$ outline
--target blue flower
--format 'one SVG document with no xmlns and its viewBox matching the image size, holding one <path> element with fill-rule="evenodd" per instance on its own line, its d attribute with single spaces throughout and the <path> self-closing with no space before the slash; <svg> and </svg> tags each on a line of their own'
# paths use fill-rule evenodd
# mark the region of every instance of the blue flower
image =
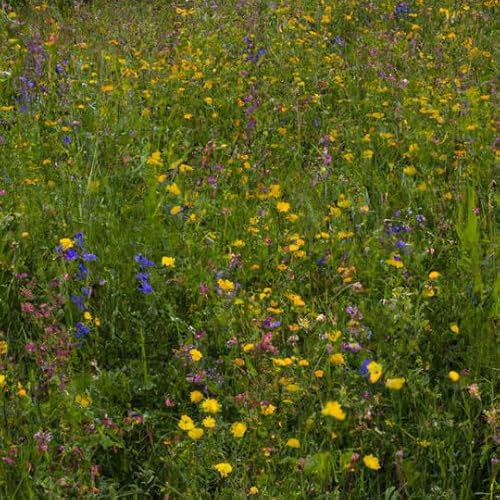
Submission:
<svg viewBox="0 0 500 500">
<path fill-rule="evenodd" d="M 71 294 L 70 299 L 76 306 L 80 311 L 85 311 L 86 309 L 85 305 L 84 304 L 84 297 L 83 297 L 76 295 L 72 295 Z"/>
<path fill-rule="evenodd" d="M 97 260 L 97 256 L 95 254 L 89 253 L 83 253 L 82 257 L 83 261 L 87 262 L 88 261 L 95 261 Z"/>
<path fill-rule="evenodd" d="M 143 280 L 138 288 L 139 291 L 145 294 L 149 294 L 153 292 L 154 290 L 149 282 Z"/>
<path fill-rule="evenodd" d="M 82 232 L 79 232 L 74 235 L 74 239 L 79 247 L 83 247 L 83 236 Z"/>
<path fill-rule="evenodd" d="M 368 358 L 364 360 L 359 372 L 362 375 L 368 375 L 368 366 L 371 362 L 372 360 L 369 358 Z"/>
<path fill-rule="evenodd" d="M 90 328 L 82 323 L 83 322 L 77 322 L 75 326 L 76 326 L 75 336 L 78 338 L 84 338 L 89 334 L 90 330 Z"/>
<path fill-rule="evenodd" d="M 66 250 L 64 254 L 64 258 L 67 260 L 76 260 L 74 259 L 78 258 L 78 252 L 71 248 L 70 248 Z"/>
<path fill-rule="evenodd" d="M 137 254 L 134 258 L 134 261 L 144 268 L 151 267 L 155 267 L 156 264 L 152 261 L 148 259 L 141 254 Z"/>
</svg>

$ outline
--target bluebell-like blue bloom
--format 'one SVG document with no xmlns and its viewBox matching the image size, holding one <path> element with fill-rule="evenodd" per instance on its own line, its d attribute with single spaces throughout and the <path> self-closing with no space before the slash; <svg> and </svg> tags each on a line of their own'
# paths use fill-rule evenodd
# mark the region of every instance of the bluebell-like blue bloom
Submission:
<svg viewBox="0 0 500 500">
<path fill-rule="evenodd" d="M 85 311 L 86 309 L 85 305 L 84 304 L 84 297 L 83 297 L 76 295 L 72 295 L 71 294 L 70 299 L 80 311 Z"/>
<path fill-rule="evenodd" d="M 68 136 L 64 136 L 63 139 L 64 144 L 69 145 L 71 142 L 71 138 Z"/>
<path fill-rule="evenodd" d="M 410 12 L 410 7 L 407 2 L 400 2 L 396 7 L 394 12 L 395 16 L 406 16 L 411 13 Z"/>
<path fill-rule="evenodd" d="M 82 257 L 83 261 L 87 262 L 88 261 L 95 261 L 97 260 L 97 256 L 95 254 L 89 253 L 83 253 Z"/>
<path fill-rule="evenodd" d="M 74 260 L 79 257 L 78 252 L 71 248 L 68 248 L 64 253 L 64 258 L 67 260 Z"/>
<path fill-rule="evenodd" d="M 359 372 L 362 375 L 368 375 L 368 366 L 371 362 L 372 360 L 369 358 L 368 358 L 364 360 Z"/>
<path fill-rule="evenodd" d="M 83 322 L 77 322 L 75 326 L 76 330 L 74 335 L 78 338 L 84 338 L 89 334 L 90 330 L 90 328 L 82 323 Z"/>
<path fill-rule="evenodd" d="M 144 268 L 151 267 L 155 267 L 156 265 L 154 262 L 148 259 L 141 254 L 137 254 L 134 258 L 135 262 L 139 264 L 140 266 Z"/>
<path fill-rule="evenodd" d="M 79 232 L 74 235 L 74 239 L 77 244 L 79 247 L 83 247 L 83 233 L 81 232 Z"/>
<path fill-rule="evenodd" d="M 143 280 L 138 288 L 139 291 L 145 294 L 149 294 L 153 292 L 154 290 L 149 282 Z"/>
</svg>

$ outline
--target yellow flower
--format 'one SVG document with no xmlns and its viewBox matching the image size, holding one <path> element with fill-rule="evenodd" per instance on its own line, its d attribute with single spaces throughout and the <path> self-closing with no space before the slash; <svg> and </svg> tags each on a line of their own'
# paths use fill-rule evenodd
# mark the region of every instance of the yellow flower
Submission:
<svg viewBox="0 0 500 500">
<path fill-rule="evenodd" d="M 320 370 L 315 370 L 314 372 L 314 376 L 317 378 L 322 378 L 324 375 L 324 371 L 319 369 Z"/>
<path fill-rule="evenodd" d="M 74 244 L 73 240 L 72 240 L 68 238 L 61 238 L 59 242 L 63 251 L 65 251 L 71 248 L 73 248 Z"/>
<path fill-rule="evenodd" d="M 305 303 L 301 297 L 297 294 L 290 294 L 286 296 L 293 304 L 293 305 L 297 307 L 301 307 L 305 306 Z"/>
<path fill-rule="evenodd" d="M 189 352 L 190 355 L 193 362 L 197 363 L 198 362 L 202 359 L 203 355 L 202 354 L 199 350 L 195 349 L 191 349 Z"/>
<path fill-rule="evenodd" d="M 100 87 L 100 90 L 103 92 L 110 92 L 114 90 L 114 86 L 110 84 L 106 85 L 104 85 Z"/>
<path fill-rule="evenodd" d="M 161 264 L 166 267 L 175 267 L 176 259 L 173 257 L 163 256 L 161 260 Z"/>
<path fill-rule="evenodd" d="M 180 189 L 176 183 L 173 183 L 166 187 L 166 191 L 173 195 L 177 196 L 181 194 L 181 190 Z"/>
<path fill-rule="evenodd" d="M 0 354 L 6 354 L 8 351 L 8 346 L 6 341 L 0 341 Z"/>
<path fill-rule="evenodd" d="M 242 422 L 236 422 L 231 425 L 231 432 L 235 438 L 242 438 L 247 430 L 247 425 Z"/>
<path fill-rule="evenodd" d="M 448 374 L 448 376 L 452 382 L 456 382 L 459 380 L 460 376 L 458 372 L 454 371 L 450 371 Z"/>
<path fill-rule="evenodd" d="M 294 448 L 300 448 L 300 442 L 298 439 L 294 438 L 289 438 L 286 444 L 287 447 Z"/>
<path fill-rule="evenodd" d="M 285 213 L 289 211 L 290 207 L 290 203 L 284 202 L 278 202 L 276 205 L 277 210 L 280 212 Z"/>
<path fill-rule="evenodd" d="M 216 420 L 213 417 L 209 416 L 202 420 L 202 423 L 205 428 L 211 429 L 215 428 L 216 424 Z"/>
<path fill-rule="evenodd" d="M 254 495 L 258 494 L 259 490 L 256 486 L 252 486 L 249 490 L 249 495 Z"/>
<path fill-rule="evenodd" d="M 203 400 L 204 397 L 202 392 L 197 390 L 190 392 L 190 401 L 194 403 L 197 403 Z"/>
<path fill-rule="evenodd" d="M 6 376 L 1 374 L 0 375 L 0 388 L 4 386 L 5 384 Z"/>
<path fill-rule="evenodd" d="M 182 207 L 178 205 L 175 206 L 170 209 L 170 214 L 175 216 L 176 215 L 182 211 Z"/>
<path fill-rule="evenodd" d="M 379 380 L 382 375 L 383 369 L 381 365 L 373 361 L 367 365 L 367 369 L 369 373 L 369 379 L 371 383 L 375 383 Z"/>
<path fill-rule="evenodd" d="M 83 395 L 77 395 L 75 398 L 76 403 L 83 408 L 87 408 L 92 402 L 92 400 L 89 396 Z"/>
<path fill-rule="evenodd" d="M 336 366 L 339 365 L 345 364 L 345 359 L 343 354 L 341 353 L 335 353 L 331 355 L 329 359 L 331 364 L 336 365 Z"/>
<path fill-rule="evenodd" d="M 453 334 L 458 334 L 460 330 L 458 325 L 456 324 L 458 323 L 451 323 L 449 327 L 451 332 L 455 333 Z"/>
<path fill-rule="evenodd" d="M 232 466 L 228 463 L 220 463 L 213 466 L 216 471 L 222 476 L 220 477 L 225 477 L 229 475 L 232 471 L 233 470 Z"/>
<path fill-rule="evenodd" d="M 146 163 L 150 165 L 157 166 L 161 166 L 163 165 L 163 161 L 161 159 L 161 153 L 160 151 L 156 151 L 151 154 Z"/>
<path fill-rule="evenodd" d="M 201 408 L 203 412 L 208 413 L 217 413 L 221 411 L 221 406 L 217 400 L 215 399 L 207 399 L 201 403 Z"/>
<path fill-rule="evenodd" d="M 365 159 L 371 159 L 373 157 L 374 153 L 373 151 L 368 149 L 369 150 L 364 150 L 362 154 L 362 158 Z"/>
<path fill-rule="evenodd" d="M 232 281 L 225 279 L 218 279 L 217 284 L 219 288 L 220 289 L 228 294 L 234 291 L 235 287 L 234 283 Z"/>
<path fill-rule="evenodd" d="M 395 390 L 399 390 L 404 386 L 405 382 L 405 378 L 396 378 L 392 379 L 387 379 L 385 383 L 385 386 L 390 389 Z"/>
<path fill-rule="evenodd" d="M 404 263 L 403 262 L 399 256 L 393 255 L 391 258 L 386 261 L 387 264 L 398 269 L 404 267 Z"/>
<path fill-rule="evenodd" d="M 182 415 L 178 425 L 180 429 L 187 431 L 194 429 L 195 426 L 193 421 L 190 417 L 186 415 Z"/>
<path fill-rule="evenodd" d="M 196 440 L 198 440 L 202 438 L 204 434 L 204 430 L 202 428 L 198 428 L 196 427 L 192 429 L 191 428 L 188 432 L 188 435 L 191 439 Z"/>
<path fill-rule="evenodd" d="M 438 280 L 439 279 L 441 275 L 440 273 L 436 271 L 431 271 L 428 276 L 429 280 L 434 281 Z"/>
<path fill-rule="evenodd" d="M 270 404 L 264 405 L 266 404 L 261 404 L 261 413 L 266 416 L 274 414 L 277 408 L 274 405 Z"/>
<path fill-rule="evenodd" d="M 365 466 L 372 470 L 379 470 L 381 467 L 378 458 L 371 454 L 370 454 L 363 457 L 363 462 Z"/>
<path fill-rule="evenodd" d="M 345 412 L 343 411 L 341 406 L 339 402 L 335 401 L 328 401 L 322 409 L 322 415 L 329 416 L 341 421 L 345 420 L 346 416 Z"/>
<path fill-rule="evenodd" d="M 404 174 L 411 177 L 416 175 L 417 171 L 415 167 L 410 165 L 404 168 L 403 171 Z"/>
</svg>

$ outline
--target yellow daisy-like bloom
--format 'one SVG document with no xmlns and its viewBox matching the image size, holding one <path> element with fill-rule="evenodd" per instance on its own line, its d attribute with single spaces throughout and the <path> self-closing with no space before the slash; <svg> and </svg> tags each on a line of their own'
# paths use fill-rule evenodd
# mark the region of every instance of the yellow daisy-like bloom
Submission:
<svg viewBox="0 0 500 500">
<path fill-rule="evenodd" d="M 404 266 L 404 264 L 402 260 L 399 259 L 401 258 L 396 258 L 396 256 L 392 256 L 391 258 L 386 261 L 387 264 L 398 269 L 403 268 Z"/>
<path fill-rule="evenodd" d="M 178 427 L 182 430 L 188 431 L 194 429 L 195 426 L 193 421 L 190 417 L 186 415 L 182 415 L 180 420 L 178 424 Z"/>
<path fill-rule="evenodd" d="M 8 345 L 6 341 L 0 341 L 0 354 L 6 354 L 8 351 Z"/>
<path fill-rule="evenodd" d="M 455 333 L 453 334 L 458 334 L 460 330 L 458 325 L 455 323 L 451 323 L 449 327 L 451 332 Z"/>
<path fill-rule="evenodd" d="M 198 403 L 203 400 L 204 396 L 202 392 L 200 391 L 195 390 L 190 393 L 190 401 L 194 403 Z"/>
<path fill-rule="evenodd" d="M 221 406 L 217 400 L 215 399 L 207 399 L 201 403 L 201 408 L 203 412 L 208 413 L 217 413 L 221 411 Z"/>
<path fill-rule="evenodd" d="M 216 421 L 213 417 L 209 416 L 210 417 L 207 417 L 202 420 L 202 424 L 205 428 L 210 429 L 212 429 L 216 427 Z"/>
<path fill-rule="evenodd" d="M 198 362 L 202 359 L 203 355 L 202 354 L 199 350 L 195 349 L 191 349 L 189 352 L 190 355 L 193 362 L 197 363 Z"/>
<path fill-rule="evenodd" d="M 335 353 L 331 355 L 329 359 L 331 364 L 336 365 L 336 366 L 339 365 L 345 364 L 345 358 L 343 354 L 341 353 Z"/>
<path fill-rule="evenodd" d="M 163 256 L 161 260 L 161 264 L 166 267 L 175 267 L 176 261 L 177 260 L 173 257 Z"/>
<path fill-rule="evenodd" d="M 404 386 L 405 382 L 405 378 L 400 378 L 386 379 L 385 386 L 390 389 L 395 390 L 399 390 Z"/>
<path fill-rule="evenodd" d="M 417 172 L 417 169 L 413 166 L 409 165 L 411 166 L 408 166 L 403 169 L 403 173 L 408 176 L 415 176 Z"/>
<path fill-rule="evenodd" d="M 0 375 L 0 388 L 4 386 L 5 384 L 6 376 L 1 374 Z"/>
<path fill-rule="evenodd" d="M 379 470 L 381 467 L 380 463 L 378 458 L 371 454 L 364 456 L 363 458 L 363 462 L 365 466 L 372 470 Z"/>
<path fill-rule="evenodd" d="M 220 289 L 228 294 L 234 291 L 235 287 L 234 283 L 232 281 L 225 279 L 218 279 L 217 284 L 219 288 Z"/>
<path fill-rule="evenodd" d="M 65 251 L 71 248 L 73 248 L 74 244 L 73 240 L 72 240 L 68 238 L 61 238 L 59 242 L 63 251 Z"/>
<path fill-rule="evenodd" d="M 383 369 L 381 365 L 373 361 L 368 364 L 367 369 L 369 373 L 369 379 L 371 383 L 375 383 L 379 380 L 382 375 Z"/>
<path fill-rule="evenodd" d="M 188 435 L 191 439 L 196 440 L 198 440 L 202 438 L 204 434 L 204 430 L 202 428 L 198 428 L 196 427 L 188 431 Z"/>
<path fill-rule="evenodd" d="M 300 442 L 298 439 L 294 438 L 289 438 L 286 444 L 287 448 L 288 447 L 297 449 L 300 448 Z"/>
<path fill-rule="evenodd" d="M 175 196 L 177 196 L 181 194 L 181 190 L 180 189 L 176 183 L 172 183 L 172 184 L 166 187 L 166 191 L 171 194 Z"/>
<path fill-rule="evenodd" d="M 301 297 L 297 294 L 290 294 L 286 296 L 292 303 L 293 305 L 297 307 L 301 307 L 305 306 L 305 303 Z"/>
<path fill-rule="evenodd" d="M 450 371 L 448 374 L 449 379 L 453 382 L 457 382 L 460 378 L 460 376 L 458 372 L 454 371 Z"/>
<path fill-rule="evenodd" d="M 235 438 L 242 438 L 247 430 L 247 425 L 242 422 L 236 422 L 231 425 L 231 432 Z"/>
<path fill-rule="evenodd" d="M 163 161 L 161 159 L 161 153 L 160 151 L 156 151 L 151 154 L 146 163 L 150 165 L 157 166 L 161 166 L 163 165 Z"/>
<path fill-rule="evenodd" d="M 265 405 L 261 404 L 261 414 L 266 415 L 266 416 L 274 414 L 277 408 L 274 405 L 270 404 Z"/>
<path fill-rule="evenodd" d="M 92 403 L 92 399 L 88 396 L 84 395 L 77 395 L 75 398 L 75 402 L 80 406 L 83 408 L 87 408 Z"/>
<path fill-rule="evenodd" d="M 316 378 L 322 378 L 324 375 L 324 371 L 320 369 L 319 370 L 315 370 L 314 373 L 313 373 Z"/>
<path fill-rule="evenodd" d="M 284 213 L 288 212 L 290 209 L 290 203 L 286 202 L 278 202 L 277 204 L 276 202 L 276 207 L 279 212 Z"/>
<path fill-rule="evenodd" d="M 436 271 L 433 271 L 429 273 L 428 278 L 429 280 L 434 281 L 438 280 L 439 279 L 441 275 L 440 273 Z"/>
<path fill-rule="evenodd" d="M 252 486 L 249 490 L 249 495 L 257 495 L 259 491 L 259 490 L 256 486 Z"/>
<path fill-rule="evenodd" d="M 229 475 L 232 471 L 233 470 L 232 466 L 228 463 L 220 463 L 213 466 L 216 471 L 222 476 L 220 477 L 225 477 Z"/>
<path fill-rule="evenodd" d="M 341 406 L 339 402 L 335 401 L 328 401 L 322 409 L 322 416 L 329 416 L 341 421 L 345 420 L 346 416 L 345 412 L 343 411 Z"/>
</svg>

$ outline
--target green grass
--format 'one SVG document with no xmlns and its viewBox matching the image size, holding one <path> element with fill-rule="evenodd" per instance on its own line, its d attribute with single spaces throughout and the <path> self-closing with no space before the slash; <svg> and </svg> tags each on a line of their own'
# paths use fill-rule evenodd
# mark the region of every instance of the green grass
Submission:
<svg viewBox="0 0 500 500">
<path fill-rule="evenodd" d="M 0 15 L 0 496 L 7 498 L 318 498 L 447 499 L 496 498 L 496 422 L 498 285 L 496 232 L 493 26 L 496 1 L 417 0 L 406 2 L 240 1 L 60 2 L 6 2 Z M 179 427 L 182 416 L 190 416 L 201 437 Z M 340 419 L 322 410 L 333 400 L 341 405 Z M 235 421 L 247 426 L 242 438 L 230 432 Z M 221 410 L 210 415 L 203 408 L 213 398 Z M 226 476 L 213 467 L 219 463 L 232 466 Z M 203 401 L 191 401 L 193 390 L 202 392 Z M 175 265 L 162 265 L 162 257 L 174 257 Z"/>
</svg>

